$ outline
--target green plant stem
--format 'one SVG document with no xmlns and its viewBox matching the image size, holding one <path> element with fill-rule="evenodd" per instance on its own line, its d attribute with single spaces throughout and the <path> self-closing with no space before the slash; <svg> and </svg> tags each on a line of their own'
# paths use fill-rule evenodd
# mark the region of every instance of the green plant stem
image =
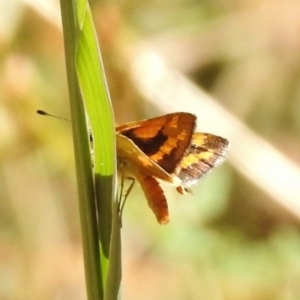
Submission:
<svg viewBox="0 0 300 300">
<path fill-rule="evenodd" d="M 75 1 L 68 0 L 61 0 L 61 9 L 64 39 L 66 63 L 67 74 L 72 122 L 77 179 L 78 185 L 80 214 L 85 271 L 86 276 L 87 294 L 89 300 L 96 300 L 103 299 L 104 292 L 103 289 L 103 284 L 99 254 L 98 232 L 97 223 L 93 175 L 91 165 L 89 141 L 86 125 L 85 114 L 75 65 L 76 57 L 78 31 L 77 16 L 75 5 Z"/>
</svg>

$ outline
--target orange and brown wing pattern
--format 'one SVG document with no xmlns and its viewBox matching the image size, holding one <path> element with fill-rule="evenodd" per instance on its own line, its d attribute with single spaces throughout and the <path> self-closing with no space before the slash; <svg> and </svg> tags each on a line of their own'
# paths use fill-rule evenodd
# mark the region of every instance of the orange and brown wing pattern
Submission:
<svg viewBox="0 0 300 300">
<path fill-rule="evenodd" d="M 203 133 L 194 133 L 196 124 L 196 116 L 189 113 L 178 112 L 151 119 L 127 123 L 116 128 L 117 154 L 119 161 L 123 167 L 134 175 L 140 184 L 147 199 L 149 205 L 160 224 L 166 224 L 169 220 L 169 215 L 167 201 L 163 191 L 160 185 L 161 181 L 168 182 L 177 188 L 177 191 L 182 194 L 189 191 L 189 186 L 195 183 L 205 174 L 211 169 L 222 162 L 225 157 L 229 143 L 226 139 L 211 134 Z"/>
<path fill-rule="evenodd" d="M 174 114 L 169 114 L 159 117 L 126 124 L 122 126 L 117 127 L 117 133 L 128 138 L 130 140 L 147 156 L 169 174 L 173 173 L 185 154 L 186 149 L 189 147 L 191 142 L 193 133 L 196 125 L 196 116 L 189 113 L 172 113 Z"/>
<path fill-rule="evenodd" d="M 181 180 L 184 188 L 196 183 L 199 179 L 214 167 L 220 164 L 224 161 L 228 148 L 229 144 L 228 140 L 221 137 L 206 133 L 195 133 L 192 138 L 192 142 L 186 154 L 182 160 L 177 170 L 177 175 Z"/>
</svg>

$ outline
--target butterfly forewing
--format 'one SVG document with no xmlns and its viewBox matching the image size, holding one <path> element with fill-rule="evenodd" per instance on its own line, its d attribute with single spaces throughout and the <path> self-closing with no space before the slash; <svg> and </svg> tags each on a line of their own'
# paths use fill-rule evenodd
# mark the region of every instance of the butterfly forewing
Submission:
<svg viewBox="0 0 300 300">
<path fill-rule="evenodd" d="M 152 176 L 159 178 L 164 181 L 176 186 L 180 184 L 179 178 L 174 174 L 170 174 L 168 173 L 152 160 L 135 145 L 131 140 L 119 133 L 116 134 L 117 148 L 117 152 L 118 160 L 123 166 L 123 168 L 129 172 L 133 169 L 139 169 L 144 172 Z"/>
<path fill-rule="evenodd" d="M 132 141 L 140 150 L 169 174 L 173 173 L 183 157 L 190 144 L 196 123 L 196 118 L 193 114 L 185 113 L 174 113 L 151 119 L 141 121 L 138 123 L 129 123 L 126 129 L 126 124 L 117 128 L 118 132 Z"/>
</svg>

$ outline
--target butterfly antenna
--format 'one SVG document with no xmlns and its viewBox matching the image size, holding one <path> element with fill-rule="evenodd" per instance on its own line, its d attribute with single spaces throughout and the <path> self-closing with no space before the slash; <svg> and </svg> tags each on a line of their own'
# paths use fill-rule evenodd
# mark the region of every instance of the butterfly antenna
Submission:
<svg viewBox="0 0 300 300">
<path fill-rule="evenodd" d="M 36 113 L 41 115 L 46 116 L 52 117 L 63 120 L 70 122 L 71 120 L 69 119 L 54 115 L 46 112 L 42 110 L 37 110 Z"/>
</svg>

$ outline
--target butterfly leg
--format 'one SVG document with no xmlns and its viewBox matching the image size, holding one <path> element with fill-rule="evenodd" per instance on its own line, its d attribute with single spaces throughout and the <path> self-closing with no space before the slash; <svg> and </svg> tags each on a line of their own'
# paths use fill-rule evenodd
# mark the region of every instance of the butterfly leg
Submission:
<svg viewBox="0 0 300 300">
<path fill-rule="evenodd" d="M 133 177 L 126 177 L 122 176 L 121 183 L 120 193 L 119 202 L 119 214 L 121 222 L 121 226 L 122 224 L 122 216 L 125 204 L 128 197 L 131 192 L 133 187 L 135 183 L 135 178 Z M 124 194 L 124 183 L 125 179 L 126 179 L 131 181 L 129 186 L 126 192 Z"/>
</svg>

